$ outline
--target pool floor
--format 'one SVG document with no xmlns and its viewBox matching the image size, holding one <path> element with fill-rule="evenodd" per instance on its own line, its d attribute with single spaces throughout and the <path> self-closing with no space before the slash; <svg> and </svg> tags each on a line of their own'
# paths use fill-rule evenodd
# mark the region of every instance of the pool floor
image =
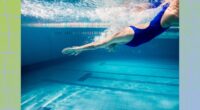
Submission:
<svg viewBox="0 0 200 110">
<path fill-rule="evenodd" d="M 154 60 L 148 59 L 105 59 L 85 60 L 84 58 L 82 59 L 72 60 L 68 61 L 68 60 L 53 64 L 52 65 L 35 69 L 26 70 L 22 75 L 22 93 L 21 104 L 22 110 L 179 110 L 179 77 L 178 62 L 173 60 L 163 59 Z"/>
</svg>

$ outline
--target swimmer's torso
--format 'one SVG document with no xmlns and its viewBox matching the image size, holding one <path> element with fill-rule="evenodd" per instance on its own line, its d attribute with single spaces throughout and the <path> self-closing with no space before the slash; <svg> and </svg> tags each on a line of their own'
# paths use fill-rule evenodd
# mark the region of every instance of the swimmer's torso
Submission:
<svg viewBox="0 0 200 110">
<path fill-rule="evenodd" d="M 132 40 L 126 44 L 126 45 L 134 47 L 139 46 L 139 45 L 149 41 L 165 31 L 170 27 L 168 26 L 162 26 L 161 23 L 162 18 L 165 12 L 169 6 L 171 4 L 167 3 L 166 4 L 162 6 L 162 10 L 158 13 L 150 23 L 142 25 L 143 26 L 139 25 L 137 27 L 135 26 L 130 26 L 134 32 L 134 36 Z M 141 27 L 146 27 L 144 28 Z"/>
</svg>

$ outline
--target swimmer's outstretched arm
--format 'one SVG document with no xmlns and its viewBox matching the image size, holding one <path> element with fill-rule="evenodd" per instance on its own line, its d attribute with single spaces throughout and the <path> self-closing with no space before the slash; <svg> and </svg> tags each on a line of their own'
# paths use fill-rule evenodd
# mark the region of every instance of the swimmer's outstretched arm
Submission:
<svg viewBox="0 0 200 110">
<path fill-rule="evenodd" d="M 64 48 L 62 51 L 63 54 L 73 55 L 77 55 L 82 52 L 88 50 L 94 50 L 100 48 L 105 48 L 114 41 L 112 41 L 113 39 L 111 37 L 109 38 L 107 38 L 100 41 L 96 41 L 91 43 L 80 46 L 76 46 L 68 48 Z"/>
<path fill-rule="evenodd" d="M 80 46 L 71 47 L 67 48 L 64 48 L 62 51 L 63 54 L 73 55 L 77 55 L 82 52 L 88 50 L 93 50 L 101 48 L 111 48 L 112 50 L 112 46 L 113 48 L 116 44 L 125 43 L 129 42 L 132 38 L 133 36 L 133 32 L 129 27 L 127 28 L 126 28 L 120 32 L 117 33 L 112 36 L 105 37 L 105 38 L 91 43 Z"/>
<path fill-rule="evenodd" d="M 94 50 L 100 48 L 106 48 L 106 46 L 110 44 L 112 41 L 112 39 L 111 38 L 107 38 L 100 41 L 97 41 L 87 44 L 80 46 L 76 46 L 68 48 L 63 49 L 62 52 L 63 54 L 76 55 L 77 55 L 81 52 L 88 50 Z"/>
</svg>

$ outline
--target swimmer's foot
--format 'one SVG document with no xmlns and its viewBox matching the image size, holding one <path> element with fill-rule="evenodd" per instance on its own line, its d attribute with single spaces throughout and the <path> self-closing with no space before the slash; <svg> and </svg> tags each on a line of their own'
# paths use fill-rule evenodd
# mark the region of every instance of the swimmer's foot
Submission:
<svg viewBox="0 0 200 110">
<path fill-rule="evenodd" d="M 71 55 L 75 55 L 75 56 L 82 52 L 82 50 L 80 49 L 77 48 L 79 47 L 73 47 L 69 48 L 64 48 L 62 51 L 63 54 Z"/>
</svg>

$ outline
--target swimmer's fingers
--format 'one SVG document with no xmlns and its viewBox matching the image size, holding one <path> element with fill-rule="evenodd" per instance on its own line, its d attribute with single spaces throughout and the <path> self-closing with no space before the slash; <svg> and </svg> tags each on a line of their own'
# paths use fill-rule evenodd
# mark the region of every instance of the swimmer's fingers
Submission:
<svg viewBox="0 0 200 110">
<path fill-rule="evenodd" d="M 77 56 L 81 51 L 77 49 L 76 50 L 73 46 L 72 48 L 66 48 L 62 50 L 62 53 L 65 54 L 69 55 L 73 55 Z"/>
<path fill-rule="evenodd" d="M 69 54 L 73 52 L 75 50 L 72 48 L 64 48 L 62 51 L 63 54 Z"/>
<path fill-rule="evenodd" d="M 70 48 L 64 48 L 62 51 L 63 54 L 67 54 L 70 53 Z"/>
<path fill-rule="evenodd" d="M 77 56 L 80 52 L 77 52 L 75 51 L 70 54 L 71 55 Z"/>
<path fill-rule="evenodd" d="M 74 55 L 76 56 L 82 52 L 81 50 L 76 50 Z"/>
<path fill-rule="evenodd" d="M 72 52 L 75 48 L 76 47 L 67 47 L 69 48 L 64 48 L 62 51 L 63 54 L 67 54 Z"/>
<path fill-rule="evenodd" d="M 75 55 L 77 53 L 73 50 L 69 51 L 68 50 L 67 55 Z"/>
<path fill-rule="evenodd" d="M 69 51 L 69 48 L 64 48 L 63 50 L 62 48 L 62 53 L 65 54 L 68 49 Z"/>
<path fill-rule="evenodd" d="M 72 56 L 76 54 L 74 51 L 70 51 L 72 52 L 69 52 L 66 54 Z"/>
</svg>

